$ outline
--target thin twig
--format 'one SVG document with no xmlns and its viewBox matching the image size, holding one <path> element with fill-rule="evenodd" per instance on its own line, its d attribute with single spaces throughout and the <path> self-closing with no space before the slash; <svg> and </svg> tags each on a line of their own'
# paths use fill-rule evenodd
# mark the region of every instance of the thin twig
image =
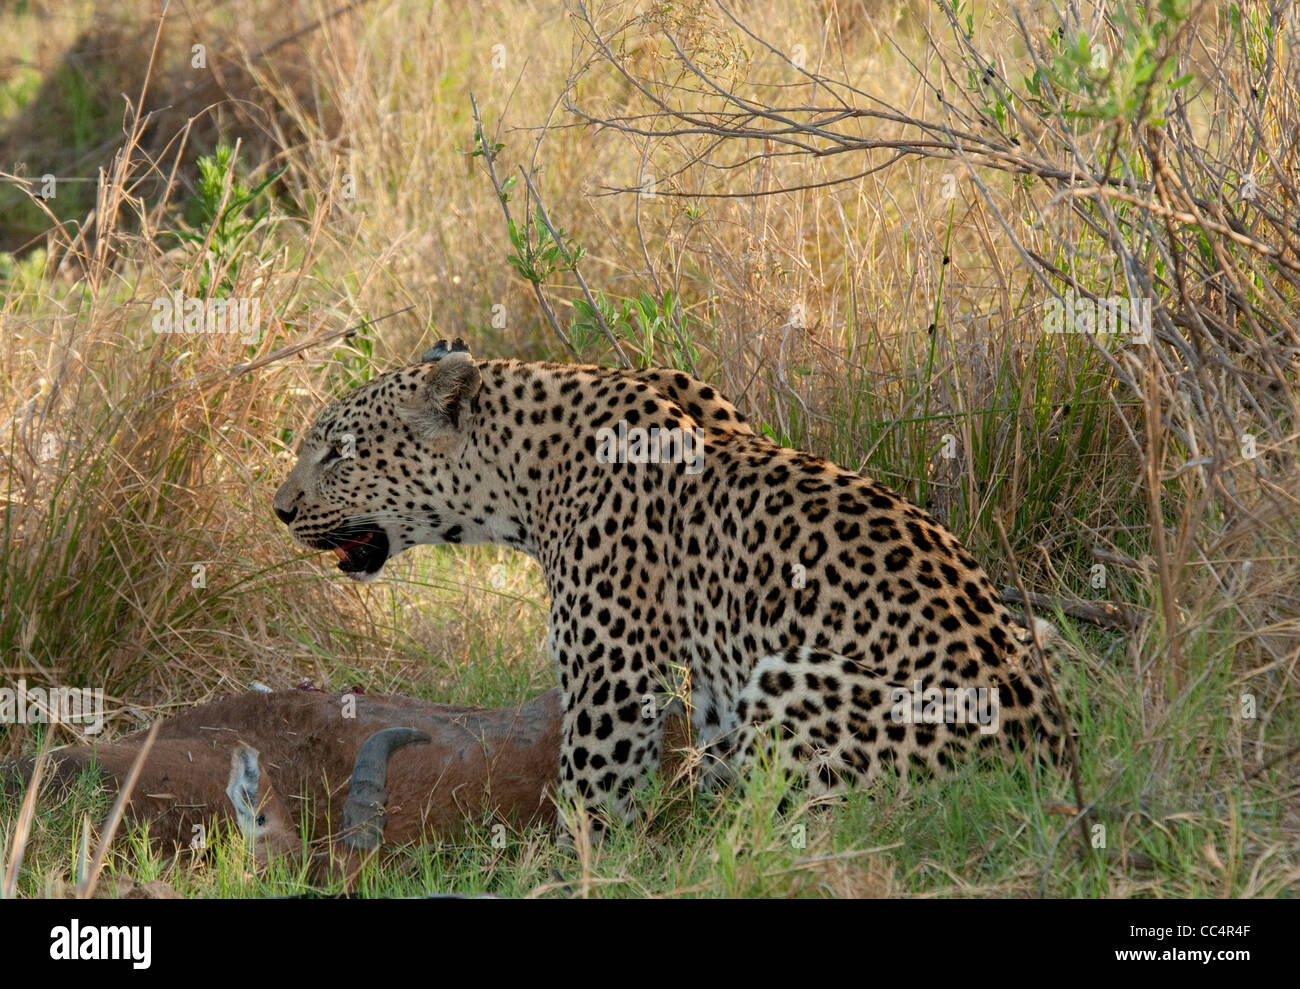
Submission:
<svg viewBox="0 0 1300 989">
<path fill-rule="evenodd" d="M 1250 780 L 1255 778 L 1265 772 L 1273 766 L 1300 753 L 1300 745 L 1296 745 L 1261 764 L 1246 774 L 1245 779 Z"/>
<path fill-rule="evenodd" d="M 136 404 L 142 404 L 182 387 L 213 379 L 220 380 L 236 378 L 275 362 L 328 342 L 354 336 L 358 330 L 412 310 L 416 307 L 412 305 L 371 319 L 366 319 L 341 329 L 328 331 L 300 343 L 280 348 L 255 360 L 203 373 L 186 378 L 159 389 L 138 400 Z"/>
<path fill-rule="evenodd" d="M 1031 607 L 1047 610 L 1055 609 L 1071 617 L 1087 621 L 1100 627 L 1129 629 L 1136 626 L 1140 619 L 1128 610 L 1110 602 L 1099 602 L 1073 601 L 1032 592 L 1025 592 L 1015 587 L 1005 587 L 1000 590 L 1001 597 L 1008 603 L 1027 604 Z"/>
<path fill-rule="evenodd" d="M 594 312 L 607 339 L 625 367 L 630 369 L 633 365 L 604 319 L 603 313 L 594 296 L 563 241 L 562 237 L 552 224 L 540 196 L 535 187 L 530 176 L 521 166 L 520 170 L 530 194 L 537 204 L 537 214 L 561 252 L 568 267 L 578 281 L 588 304 Z"/>
<path fill-rule="evenodd" d="M 494 160 L 495 154 L 494 145 L 490 145 L 483 126 L 476 99 L 472 93 L 470 99 L 475 126 L 475 138 L 478 142 L 490 180 L 509 226 L 516 229 L 508 203 L 508 196 L 496 173 Z M 561 327 L 557 318 L 539 283 L 529 280 L 540 308 L 555 333 L 575 360 L 581 360 L 581 356 Z"/>
</svg>

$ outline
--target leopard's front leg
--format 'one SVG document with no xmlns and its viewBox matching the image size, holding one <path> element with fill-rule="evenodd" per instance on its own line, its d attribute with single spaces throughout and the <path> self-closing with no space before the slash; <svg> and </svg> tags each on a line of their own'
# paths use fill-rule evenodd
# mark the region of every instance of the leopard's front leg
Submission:
<svg viewBox="0 0 1300 989">
<path fill-rule="evenodd" d="M 593 838 L 603 831 L 608 822 L 628 819 L 631 800 L 659 767 L 665 707 L 653 690 L 654 679 L 642 651 L 592 640 L 583 651 L 562 644 L 559 657 L 565 706 L 559 769 L 560 817 L 556 820 L 558 833 L 571 831 L 574 823 L 563 820 L 566 808 L 578 808 L 590 815 Z"/>
</svg>

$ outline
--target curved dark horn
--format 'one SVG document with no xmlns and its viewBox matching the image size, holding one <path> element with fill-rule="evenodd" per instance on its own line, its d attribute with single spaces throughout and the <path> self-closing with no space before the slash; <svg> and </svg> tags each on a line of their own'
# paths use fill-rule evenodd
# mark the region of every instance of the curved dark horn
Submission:
<svg viewBox="0 0 1300 989">
<path fill-rule="evenodd" d="M 386 821 L 385 807 L 388 797 L 386 788 L 387 762 L 393 752 L 407 744 L 431 742 L 431 737 L 422 731 L 406 727 L 382 729 L 368 737 L 362 745 L 355 760 L 350 786 L 343 809 L 342 843 L 351 849 L 366 850 L 377 848 L 381 842 Z"/>
<path fill-rule="evenodd" d="M 453 352 L 460 352 L 469 353 L 469 348 L 463 339 L 458 337 L 451 341 L 442 340 L 426 351 L 421 358 L 421 362 L 435 362 Z"/>
</svg>

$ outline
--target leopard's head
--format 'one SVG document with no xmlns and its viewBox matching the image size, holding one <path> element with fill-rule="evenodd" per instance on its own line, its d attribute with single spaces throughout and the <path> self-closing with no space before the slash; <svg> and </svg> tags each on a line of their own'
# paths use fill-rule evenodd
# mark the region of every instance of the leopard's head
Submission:
<svg viewBox="0 0 1300 989">
<path fill-rule="evenodd" d="M 339 569 L 360 582 L 376 579 L 389 558 L 416 544 L 478 541 L 483 514 L 475 509 L 475 479 L 466 476 L 465 456 L 475 397 L 482 385 L 479 367 L 460 341 L 432 349 L 421 363 L 379 375 L 325 407 L 299 444 L 297 463 L 274 497 L 274 510 L 296 541 L 309 548 L 337 553 Z"/>
</svg>

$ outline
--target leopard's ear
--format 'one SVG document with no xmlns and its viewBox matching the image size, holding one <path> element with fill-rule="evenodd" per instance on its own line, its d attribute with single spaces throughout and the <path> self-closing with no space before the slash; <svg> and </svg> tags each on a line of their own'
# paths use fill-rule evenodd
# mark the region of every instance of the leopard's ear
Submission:
<svg viewBox="0 0 1300 989">
<path fill-rule="evenodd" d="M 482 381 L 479 369 L 467 350 L 454 350 L 441 357 L 433 360 L 414 389 L 403 401 L 402 405 L 407 418 L 420 429 L 434 433 L 460 429 L 472 400 L 481 388 Z"/>
<path fill-rule="evenodd" d="M 469 354 L 469 348 L 463 339 L 458 337 L 451 341 L 441 340 L 422 355 L 421 362 L 433 362 L 441 359 L 452 353 L 462 353 Z"/>
</svg>

